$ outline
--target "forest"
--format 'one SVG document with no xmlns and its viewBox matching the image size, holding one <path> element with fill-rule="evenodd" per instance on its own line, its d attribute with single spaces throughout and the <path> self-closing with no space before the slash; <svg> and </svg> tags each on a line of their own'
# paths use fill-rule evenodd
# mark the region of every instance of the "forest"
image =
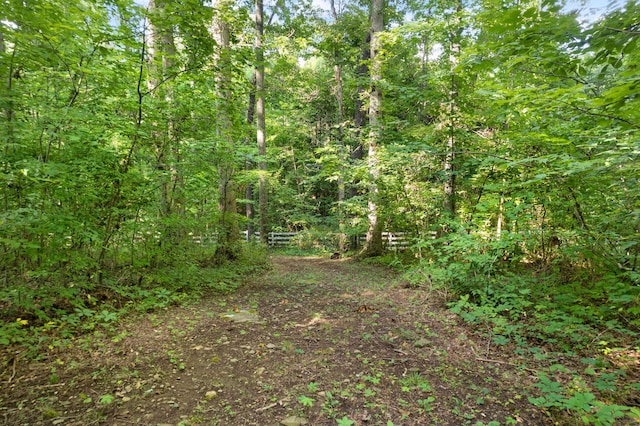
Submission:
<svg viewBox="0 0 640 426">
<path fill-rule="evenodd" d="M 0 13 L 0 352 L 10 353 L 2 363 L 7 381 L 18 356 L 34 360 L 67 346 L 79 336 L 110 328 L 132 315 L 192 302 L 211 293 L 234 291 L 246 278 L 269 268 L 269 232 L 296 232 L 285 253 L 347 258 L 396 269 L 407 287 L 437 295 L 463 322 L 487 335 L 491 346 L 523 352 L 533 343 L 588 360 L 573 393 L 549 386 L 551 374 L 539 373 L 542 395 L 529 401 L 545 411 L 572 412 L 586 424 L 613 424 L 623 418 L 640 418 L 640 5 L 634 0 L 599 8 L 553 0 L 274 0 L 270 1 L 196 0 L 40 0 L 36 2 L 3 0 Z M 382 232 L 403 235 L 402 250 L 387 245 Z M 605 359 L 612 354 L 626 366 L 617 369 Z"/>
</svg>

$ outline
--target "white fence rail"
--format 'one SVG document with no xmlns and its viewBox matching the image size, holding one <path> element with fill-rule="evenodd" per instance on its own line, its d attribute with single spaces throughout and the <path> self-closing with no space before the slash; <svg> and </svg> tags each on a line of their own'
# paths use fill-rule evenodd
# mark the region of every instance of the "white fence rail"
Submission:
<svg viewBox="0 0 640 426">
<path fill-rule="evenodd" d="M 405 250 L 411 245 L 412 241 L 412 234 L 405 232 L 383 232 L 382 234 L 383 246 L 390 249 L 395 250 Z M 362 245 L 366 240 L 366 236 L 362 235 L 363 236 L 359 236 L 359 241 Z"/>
<path fill-rule="evenodd" d="M 269 247 L 283 247 L 287 246 L 291 244 L 291 240 L 299 233 L 296 232 L 270 232 L 268 235 Z M 258 241 L 260 240 L 260 232 L 256 231 L 254 234 L 254 239 Z M 248 243 L 249 239 L 248 231 L 243 231 L 244 238 Z"/>
<path fill-rule="evenodd" d="M 388 249 L 401 251 L 408 249 L 413 243 L 415 238 L 415 234 L 404 232 L 382 232 L 383 246 Z M 270 232 L 268 242 L 269 247 L 285 247 L 289 246 L 297 235 L 302 234 L 299 232 Z M 214 232 L 207 234 L 198 234 L 190 233 L 189 236 L 195 244 L 215 244 L 217 241 L 218 234 Z M 160 231 L 143 236 L 143 235 L 136 236 L 136 241 L 153 240 L 158 240 L 162 237 Z M 363 235 L 357 237 L 358 244 L 362 245 L 367 238 Z M 260 241 L 260 232 L 255 231 L 253 235 L 255 241 Z M 244 241 L 249 241 L 248 231 L 243 231 Z M 436 238 L 436 232 L 430 232 L 431 238 Z"/>
</svg>

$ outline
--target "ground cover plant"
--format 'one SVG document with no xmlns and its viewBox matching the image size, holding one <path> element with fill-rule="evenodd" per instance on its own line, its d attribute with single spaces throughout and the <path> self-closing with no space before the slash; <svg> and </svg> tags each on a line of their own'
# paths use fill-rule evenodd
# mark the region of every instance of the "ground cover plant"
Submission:
<svg viewBox="0 0 640 426">
<path fill-rule="evenodd" d="M 447 299 L 450 310 L 483 333 L 487 341 L 486 348 L 497 347 L 515 354 L 547 362 L 547 366 L 535 372 L 540 381 L 534 385 L 543 395 L 529 398 L 530 402 L 561 418 L 565 412 L 579 418 L 586 424 L 615 424 L 627 414 L 636 420 L 638 415 L 638 391 L 640 387 L 639 352 L 638 288 L 625 283 L 616 274 L 598 274 L 598 269 L 584 264 L 569 264 L 564 257 L 556 262 L 532 264 L 526 259 L 536 255 L 523 249 L 521 241 L 510 239 L 485 243 L 465 232 L 456 236 L 448 235 L 448 245 L 438 241 L 427 242 L 433 249 L 432 256 L 417 263 L 404 274 L 409 284 L 434 291 Z"/>
<path fill-rule="evenodd" d="M 58 347 L 51 347 L 37 362 L 29 359 L 25 350 L 14 346 L 11 352 L 3 352 L 3 389 L 0 406 L 9 424 L 197 424 L 304 424 L 377 424 L 381 425 L 442 424 L 450 425 L 573 424 L 581 418 L 588 424 L 632 424 L 636 414 L 626 403 L 634 393 L 624 391 L 638 368 L 615 351 L 590 358 L 573 357 L 545 346 L 501 344 L 481 327 L 472 327 L 451 311 L 435 293 L 408 288 L 403 275 L 384 267 L 322 257 L 295 257 L 279 255 L 273 258 L 271 271 L 250 276 L 237 292 L 207 296 L 197 303 L 160 308 L 148 314 L 130 313 L 126 321 L 118 320 L 111 329 L 97 328 Z"/>
</svg>

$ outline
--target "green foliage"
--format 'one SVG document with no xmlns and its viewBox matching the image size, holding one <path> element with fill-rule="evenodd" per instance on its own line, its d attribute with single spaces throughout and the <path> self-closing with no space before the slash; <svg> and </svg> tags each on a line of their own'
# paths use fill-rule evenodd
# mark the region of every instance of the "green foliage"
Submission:
<svg viewBox="0 0 640 426">
<path fill-rule="evenodd" d="M 346 416 L 344 416 L 344 417 L 340 419 L 336 419 L 337 423 L 337 425 L 342 426 L 351 426 L 355 424 L 356 422 L 352 420 L 351 420 Z"/>
<path fill-rule="evenodd" d="M 104 394 L 106 395 L 101 395 L 98 401 L 99 404 L 104 405 L 108 405 L 112 404 L 116 397 L 110 394 Z"/>
<path fill-rule="evenodd" d="M 488 238 L 477 232 L 459 231 L 421 244 L 428 255 L 406 275 L 416 280 L 429 280 L 431 288 L 448 290 L 450 310 L 485 331 L 489 342 L 497 346 L 507 346 L 524 355 L 528 347 L 535 360 L 543 360 L 547 358 L 530 347 L 532 342 L 539 341 L 570 354 L 601 352 L 608 353 L 616 347 L 625 347 L 637 339 L 637 288 L 620 281 L 619 275 L 607 273 L 594 280 L 592 274 L 580 274 L 589 270 L 589 266 L 567 268 L 566 259 L 548 266 L 542 272 L 530 260 L 535 254 L 519 236 L 504 232 L 500 238 Z M 624 369 L 618 369 L 595 359 L 583 359 L 590 366 L 583 372 L 570 371 L 560 364 L 549 366 L 549 373 L 563 373 L 572 383 L 565 384 L 546 373 L 541 373 L 537 384 L 541 397 L 530 397 L 530 402 L 557 416 L 566 411 L 586 424 L 611 425 L 624 417 L 633 415 L 630 407 L 611 403 L 612 396 L 628 393 Z"/>
<path fill-rule="evenodd" d="M 242 248 L 235 263 L 223 266 L 202 267 L 201 263 L 212 256 L 215 248 L 211 247 L 207 250 L 197 246 L 189 261 L 185 260 L 181 265 L 150 270 L 132 268 L 121 272 L 123 278 L 118 282 L 112 281 L 106 282 L 101 286 L 90 283 L 71 283 L 65 286 L 53 281 L 50 286 L 33 288 L 26 285 L 3 290 L 0 294 L 0 301 L 8 308 L 3 314 L 4 323 L 0 326 L 0 345 L 18 344 L 27 347 L 32 355 L 39 355 L 48 346 L 66 345 L 66 340 L 77 334 L 100 328 L 112 329 L 121 317 L 129 313 L 150 311 L 175 304 L 187 303 L 212 292 L 225 292 L 233 290 L 243 283 L 247 276 L 268 268 L 268 260 L 265 248 L 259 245 L 245 244 Z"/>
<path fill-rule="evenodd" d="M 305 407 L 312 407 L 314 404 L 315 400 L 312 398 L 308 397 L 304 395 L 300 395 L 299 397 L 298 395 L 298 401 Z"/>
<path fill-rule="evenodd" d="M 529 397 L 529 401 L 536 406 L 558 411 L 567 410 L 573 413 L 577 417 L 581 419 L 584 424 L 605 425 L 611 425 L 616 424 L 618 420 L 626 416 L 632 408 L 598 401 L 593 393 L 579 389 L 571 388 L 566 388 L 558 382 L 553 380 L 543 373 L 538 374 L 539 382 L 535 384 L 543 396 L 537 397 Z"/>
</svg>

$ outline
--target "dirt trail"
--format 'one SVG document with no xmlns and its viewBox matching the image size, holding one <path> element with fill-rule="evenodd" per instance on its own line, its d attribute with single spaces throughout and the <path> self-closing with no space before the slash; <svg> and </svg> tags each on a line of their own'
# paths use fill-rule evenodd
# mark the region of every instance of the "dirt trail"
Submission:
<svg viewBox="0 0 640 426">
<path fill-rule="evenodd" d="M 38 364 L 18 365 L 14 380 L 0 391 L 0 424 L 76 425 L 97 424 L 120 425 L 298 425 L 449 425 L 504 424 L 545 425 L 545 417 L 526 401 L 532 376 L 496 354 L 486 353 L 487 342 L 474 336 L 425 291 L 402 288 L 392 271 L 346 260 L 274 256 L 272 271 L 253 278 L 235 294 L 216 296 L 193 306 L 175 308 L 134 319 L 111 337 L 96 337 Z M 249 321 L 238 323 L 226 317 L 235 315 Z"/>
</svg>

